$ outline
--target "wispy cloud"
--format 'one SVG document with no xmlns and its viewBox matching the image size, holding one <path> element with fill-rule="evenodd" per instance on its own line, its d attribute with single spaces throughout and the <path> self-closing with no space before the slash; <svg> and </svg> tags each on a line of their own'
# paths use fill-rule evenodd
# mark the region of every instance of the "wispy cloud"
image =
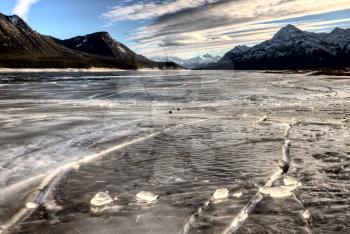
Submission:
<svg viewBox="0 0 350 234">
<path fill-rule="evenodd" d="M 160 55 L 165 53 L 169 53 L 181 55 L 195 53 L 193 54 L 209 51 L 222 51 L 229 49 L 238 44 L 253 44 L 271 37 L 284 24 L 282 20 L 278 23 L 274 23 L 274 21 L 294 18 L 340 10 L 350 8 L 349 0 L 263 0 L 184 0 L 166 1 L 149 0 L 145 1 L 130 2 L 125 5 L 121 5 L 113 7 L 103 14 L 103 18 L 105 18 L 110 25 L 117 24 L 122 21 L 128 21 L 149 20 L 150 23 L 139 28 L 132 35 L 130 39 L 135 41 L 134 49 L 147 55 Z M 326 25 L 330 19 L 324 18 L 318 20 L 317 24 L 311 20 L 304 22 L 295 22 L 301 27 L 305 29 L 315 29 L 320 30 L 321 25 Z"/>
<path fill-rule="evenodd" d="M 18 0 L 16 5 L 12 11 L 14 15 L 15 14 L 19 16 L 25 20 L 27 20 L 28 16 L 28 12 L 29 12 L 31 6 L 39 1 L 40 0 Z"/>
<path fill-rule="evenodd" d="M 146 19 L 163 16 L 164 15 L 178 12 L 182 10 L 196 8 L 201 6 L 204 4 L 208 4 L 219 1 L 221 0 L 199 0 L 195 1 L 191 0 L 179 0 L 175 1 L 168 1 L 160 3 L 152 2 L 141 2 L 130 5 L 124 6 L 116 6 L 101 15 L 112 23 L 125 20 L 141 20 Z"/>
</svg>

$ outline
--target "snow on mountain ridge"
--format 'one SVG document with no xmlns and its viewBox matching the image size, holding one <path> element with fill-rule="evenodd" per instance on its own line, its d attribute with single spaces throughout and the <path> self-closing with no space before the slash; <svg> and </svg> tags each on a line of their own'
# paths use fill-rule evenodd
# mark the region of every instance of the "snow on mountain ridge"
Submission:
<svg viewBox="0 0 350 234">
<path fill-rule="evenodd" d="M 220 56 L 214 56 L 209 54 L 205 54 L 203 55 L 188 59 L 184 59 L 173 56 L 160 57 L 152 57 L 153 60 L 161 62 L 165 62 L 167 61 L 174 62 L 184 67 L 191 69 L 197 68 L 207 64 L 214 63 L 220 60 Z"/>
<path fill-rule="evenodd" d="M 236 47 L 224 55 L 222 59 L 215 64 L 209 65 L 207 69 L 282 69 L 307 68 L 337 66 L 348 66 L 348 58 L 350 50 L 350 29 L 343 29 L 337 28 L 329 33 L 318 33 L 303 31 L 292 25 L 287 25 L 279 30 L 272 38 L 254 46 L 241 51 L 241 47 Z"/>
</svg>

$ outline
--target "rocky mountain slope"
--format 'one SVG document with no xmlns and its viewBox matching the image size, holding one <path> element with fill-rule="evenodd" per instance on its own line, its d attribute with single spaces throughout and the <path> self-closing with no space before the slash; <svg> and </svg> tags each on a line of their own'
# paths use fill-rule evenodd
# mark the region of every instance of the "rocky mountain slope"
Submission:
<svg viewBox="0 0 350 234">
<path fill-rule="evenodd" d="M 273 38 L 255 46 L 250 48 L 241 46 L 237 47 L 225 54 L 221 60 L 214 64 L 210 64 L 206 69 L 303 69 L 329 67 L 343 67 L 350 66 L 350 30 L 336 28 L 330 33 L 314 33 L 303 31 L 292 25 L 288 25 L 275 34 Z"/>
<path fill-rule="evenodd" d="M 146 58 L 146 57 L 137 54 L 124 45 L 113 39 L 108 32 L 95 32 L 97 33 L 89 34 L 84 36 L 80 36 L 65 40 L 62 40 L 54 38 L 55 42 L 68 48 L 86 53 L 103 56 L 110 57 L 120 61 L 131 63 L 135 63 L 136 67 L 158 67 L 158 64 L 155 62 Z"/>
<path fill-rule="evenodd" d="M 106 32 L 97 33 L 65 40 L 61 40 L 47 36 L 41 35 L 29 27 L 26 22 L 17 16 L 7 16 L 0 13 L 0 67 L 15 68 L 88 68 L 92 67 L 115 68 L 126 69 L 149 68 L 159 68 L 163 69 L 167 68 L 176 69 L 182 68 L 175 63 L 161 63 L 155 62 L 135 53 L 127 47 L 116 41 Z"/>
</svg>

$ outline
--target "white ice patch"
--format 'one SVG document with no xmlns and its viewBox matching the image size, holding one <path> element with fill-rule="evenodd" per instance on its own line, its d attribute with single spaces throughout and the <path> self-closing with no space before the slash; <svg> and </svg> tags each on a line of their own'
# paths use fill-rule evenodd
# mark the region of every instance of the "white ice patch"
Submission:
<svg viewBox="0 0 350 234">
<path fill-rule="evenodd" d="M 293 195 L 293 190 L 300 186 L 296 185 L 291 185 L 289 186 L 269 187 L 267 187 L 265 186 L 260 188 L 259 191 L 260 192 L 263 194 L 268 195 L 271 197 L 276 198 L 281 198 L 288 197 Z"/>
<path fill-rule="evenodd" d="M 302 185 L 302 183 L 298 181 L 294 178 L 289 176 L 286 176 L 286 178 L 285 176 L 283 180 L 284 184 L 284 185 L 289 186 L 294 186 L 301 187 Z"/>
<path fill-rule="evenodd" d="M 222 189 L 217 189 L 213 195 L 213 199 L 216 200 L 220 200 L 228 198 L 229 194 L 229 193 L 228 189 L 224 188 Z"/>
<path fill-rule="evenodd" d="M 243 196 L 243 193 L 241 192 L 235 192 L 237 193 L 233 193 L 232 196 L 236 198 L 239 198 Z"/>
<path fill-rule="evenodd" d="M 56 204 L 55 200 L 50 200 L 44 203 L 44 208 L 45 206 L 46 210 L 53 211 L 58 211 L 62 210 L 62 207 Z"/>
<path fill-rule="evenodd" d="M 159 199 L 159 195 L 157 195 L 151 192 L 142 191 L 140 192 L 136 195 L 137 200 L 141 202 L 144 202 L 151 203 L 155 202 Z"/>
</svg>

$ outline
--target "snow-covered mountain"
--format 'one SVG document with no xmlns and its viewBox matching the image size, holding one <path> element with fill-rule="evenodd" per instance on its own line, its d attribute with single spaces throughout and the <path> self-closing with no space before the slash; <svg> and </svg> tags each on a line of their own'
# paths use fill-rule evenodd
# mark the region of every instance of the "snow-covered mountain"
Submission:
<svg viewBox="0 0 350 234">
<path fill-rule="evenodd" d="M 309 68 L 332 67 L 339 67 L 350 66 L 350 30 L 336 28 L 330 33 L 314 33 L 303 31 L 292 25 L 287 25 L 275 34 L 272 39 L 266 41 L 251 48 L 239 46 L 225 54 L 221 60 L 214 64 L 207 67 L 209 69 L 292 69 Z"/>
<path fill-rule="evenodd" d="M 163 62 L 168 61 L 174 62 L 186 68 L 190 69 L 194 69 L 211 63 L 215 63 L 220 60 L 221 57 L 219 56 L 214 56 L 209 54 L 205 54 L 205 55 L 192 58 L 188 59 L 183 59 L 176 57 L 172 56 L 162 57 L 153 57 L 151 58 L 155 61 Z"/>
</svg>

